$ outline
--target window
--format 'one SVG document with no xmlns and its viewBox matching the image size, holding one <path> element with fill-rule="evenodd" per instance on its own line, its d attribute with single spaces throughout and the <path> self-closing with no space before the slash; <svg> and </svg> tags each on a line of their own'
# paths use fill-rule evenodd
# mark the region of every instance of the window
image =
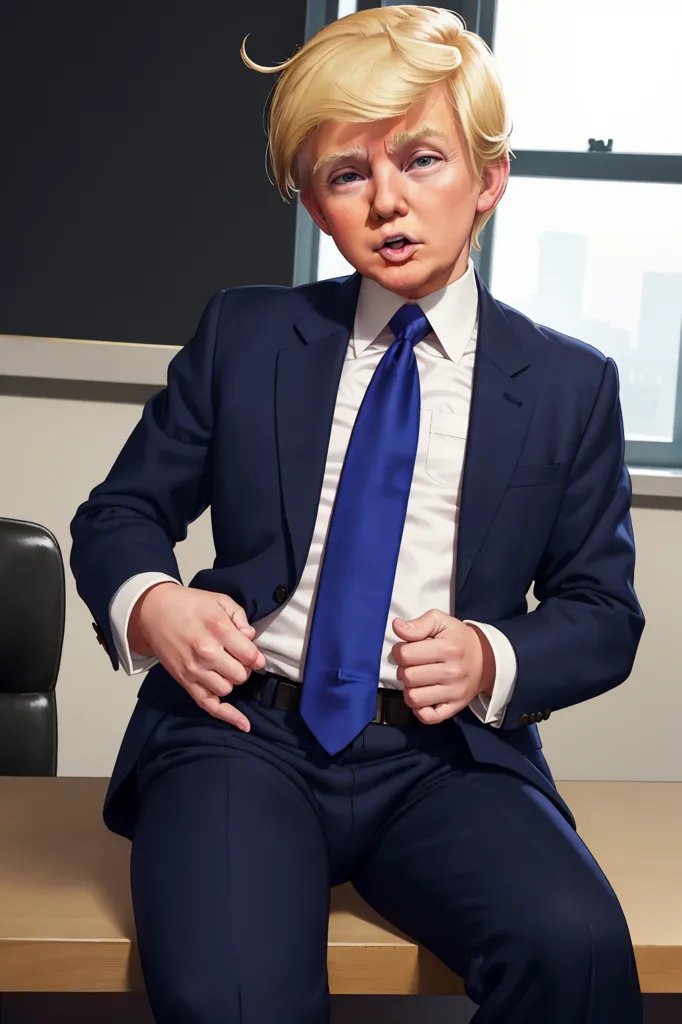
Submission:
<svg viewBox="0 0 682 1024">
<path fill-rule="evenodd" d="M 543 324 L 575 336 L 613 357 L 619 370 L 626 437 L 626 457 L 630 466 L 682 468 L 682 120 L 676 113 L 682 93 L 682 66 L 677 53 L 682 31 L 681 0 L 653 0 L 644 8 L 639 0 L 572 0 L 571 4 L 538 0 L 462 0 L 451 5 L 494 49 L 514 125 L 512 176 L 505 196 L 482 236 L 482 253 L 473 255 L 481 274 L 496 296 Z M 316 240 L 313 277 L 341 276 L 352 271 L 327 235 Z M 356 0 L 337 0 L 345 14 L 356 8 Z M 358 6 L 378 6 L 377 2 L 358 0 Z"/>
<path fill-rule="evenodd" d="M 682 4 L 677 0 L 652 0 L 645 10 L 637 0 L 573 0 L 570 4 L 531 0 L 481 0 L 492 28 L 492 43 L 514 123 L 512 174 L 507 193 L 485 231 L 480 266 L 495 295 L 540 322 L 583 339 L 614 358 L 619 370 L 628 462 L 632 466 L 682 467 L 682 384 L 680 358 L 682 339 L 682 121 L 674 114 L 682 89 L 682 67 L 676 53 L 682 27 Z"/>
</svg>

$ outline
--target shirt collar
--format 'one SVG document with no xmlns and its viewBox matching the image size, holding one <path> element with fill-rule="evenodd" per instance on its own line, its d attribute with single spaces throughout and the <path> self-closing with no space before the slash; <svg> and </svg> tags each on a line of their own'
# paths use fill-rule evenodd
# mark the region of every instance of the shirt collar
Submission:
<svg viewBox="0 0 682 1024">
<path fill-rule="evenodd" d="M 478 293 L 472 260 L 469 259 L 466 271 L 457 281 L 419 300 L 418 304 L 428 319 L 448 358 L 455 363 L 459 362 L 473 334 L 478 314 Z M 354 324 L 353 339 L 353 353 L 357 357 L 369 347 L 385 329 L 393 316 L 404 303 L 403 298 L 368 278 L 362 278 Z"/>
</svg>

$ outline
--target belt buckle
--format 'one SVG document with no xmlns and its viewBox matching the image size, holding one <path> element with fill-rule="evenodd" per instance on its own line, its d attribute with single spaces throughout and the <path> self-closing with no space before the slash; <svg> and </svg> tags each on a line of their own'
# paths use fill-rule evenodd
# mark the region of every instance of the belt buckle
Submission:
<svg viewBox="0 0 682 1024">
<path fill-rule="evenodd" d="M 384 711 L 383 704 L 383 696 L 380 689 L 379 691 L 378 689 L 376 699 L 376 713 L 370 724 L 384 724 L 383 711 Z"/>
</svg>

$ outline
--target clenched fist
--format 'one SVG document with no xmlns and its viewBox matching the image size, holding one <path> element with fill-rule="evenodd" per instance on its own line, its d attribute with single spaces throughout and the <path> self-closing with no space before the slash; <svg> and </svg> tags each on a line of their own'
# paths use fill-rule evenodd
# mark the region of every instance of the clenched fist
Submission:
<svg viewBox="0 0 682 1024">
<path fill-rule="evenodd" d="M 403 684 L 405 702 L 423 724 L 437 724 L 456 715 L 480 693 L 491 696 L 495 673 L 494 655 L 487 639 L 480 629 L 455 618 L 440 610 L 433 609 L 418 618 L 408 622 L 398 618 L 393 620 L 393 629 L 402 642 L 393 646 L 392 653 L 398 665 L 397 677 Z"/>
</svg>

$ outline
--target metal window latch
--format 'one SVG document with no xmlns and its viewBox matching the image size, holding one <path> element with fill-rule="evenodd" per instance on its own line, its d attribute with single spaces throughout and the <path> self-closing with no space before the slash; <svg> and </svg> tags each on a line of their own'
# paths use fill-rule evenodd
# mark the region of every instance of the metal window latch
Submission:
<svg viewBox="0 0 682 1024">
<path fill-rule="evenodd" d="M 609 139 L 606 143 L 601 139 L 590 138 L 588 141 L 588 152 L 613 152 L 613 139 Z"/>
</svg>

